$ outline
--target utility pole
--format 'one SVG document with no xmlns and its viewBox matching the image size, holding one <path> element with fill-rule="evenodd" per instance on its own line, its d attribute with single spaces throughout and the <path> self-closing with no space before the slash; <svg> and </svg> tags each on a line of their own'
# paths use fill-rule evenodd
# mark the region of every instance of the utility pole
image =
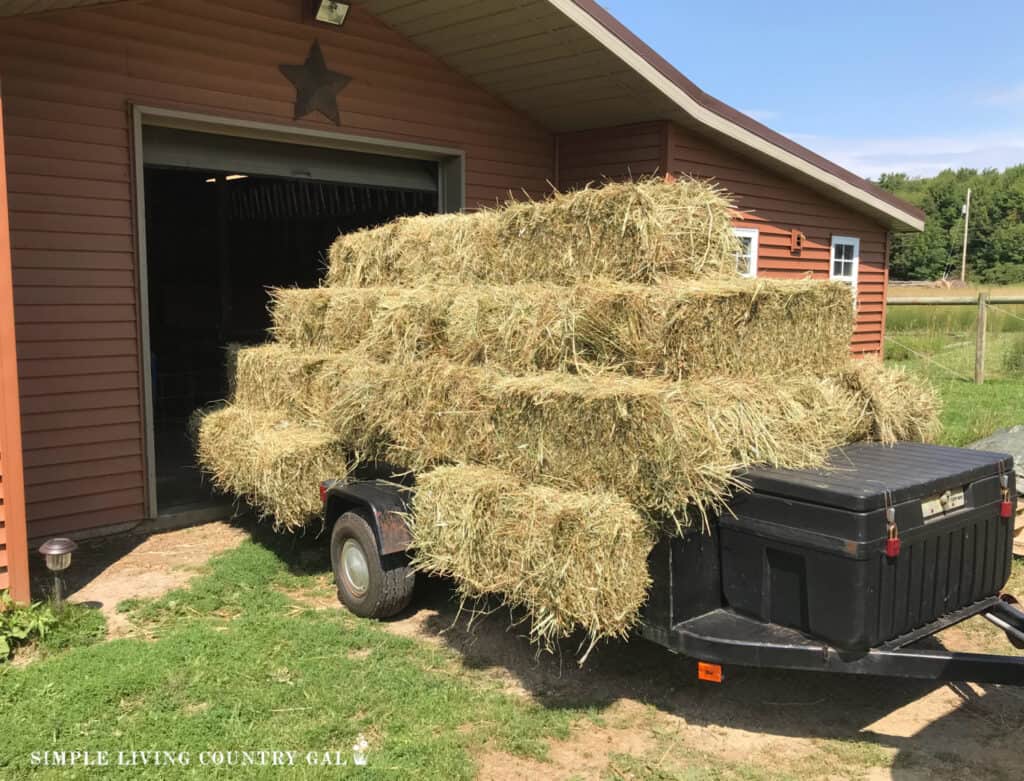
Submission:
<svg viewBox="0 0 1024 781">
<path fill-rule="evenodd" d="M 968 187 L 966 203 L 964 207 L 963 212 L 965 219 L 961 276 L 961 281 L 966 283 L 967 271 L 968 238 L 970 215 L 972 191 Z"/>
</svg>

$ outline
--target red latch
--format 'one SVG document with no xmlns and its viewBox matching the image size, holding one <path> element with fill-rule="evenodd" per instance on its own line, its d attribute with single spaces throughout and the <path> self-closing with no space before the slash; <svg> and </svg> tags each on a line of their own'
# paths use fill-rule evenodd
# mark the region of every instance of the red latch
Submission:
<svg viewBox="0 0 1024 781">
<path fill-rule="evenodd" d="M 885 552 L 888 558 L 892 559 L 896 558 L 900 555 L 902 543 L 899 537 L 898 528 L 895 522 L 895 510 L 891 507 L 886 508 L 887 524 L 887 536 Z"/>
<path fill-rule="evenodd" d="M 327 485 L 324 483 L 319 483 L 319 492 L 320 500 L 321 504 L 325 504 L 327 499 Z"/>
<path fill-rule="evenodd" d="M 1002 498 L 1000 510 L 1000 517 L 1004 519 L 1012 519 L 1015 511 L 1014 503 L 1010 499 L 1008 476 L 1004 474 L 1000 476 L 1002 494 Z"/>
<path fill-rule="evenodd" d="M 901 539 L 896 535 L 897 533 L 894 526 L 890 531 L 890 536 L 886 542 L 886 556 L 891 559 L 897 558 L 901 552 Z"/>
</svg>

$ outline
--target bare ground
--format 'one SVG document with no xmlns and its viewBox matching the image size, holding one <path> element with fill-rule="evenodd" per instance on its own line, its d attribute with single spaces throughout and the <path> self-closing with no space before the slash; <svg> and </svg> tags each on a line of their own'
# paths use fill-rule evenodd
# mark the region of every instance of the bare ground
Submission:
<svg viewBox="0 0 1024 781">
<path fill-rule="evenodd" d="M 546 763 L 492 751 L 476 758 L 481 779 L 702 778 L 763 778 L 767 777 L 905 779 L 943 778 L 1018 779 L 1022 777 L 1019 748 L 1024 744 L 1024 689 L 992 686 L 956 685 L 731 668 L 723 686 L 697 683 L 693 662 L 639 639 L 599 647 L 581 670 L 569 645 L 560 656 L 538 655 L 503 611 L 476 617 L 460 612 L 447 582 L 422 579 L 412 609 L 384 625 L 387 631 L 454 649 L 462 667 L 501 683 L 508 692 L 543 704 L 591 707 L 601 716 L 579 722 L 567 740 L 553 742 Z M 118 542 L 126 549 L 113 561 L 90 573 L 73 599 L 101 604 L 115 636 L 128 630 L 115 608 L 122 599 L 155 596 L 183 584 L 214 554 L 233 547 L 249 536 L 248 530 L 227 524 L 210 525 Z M 301 606 L 327 610 L 338 609 L 324 552 L 313 547 L 302 554 L 304 568 L 323 572 L 317 589 L 289 595 Z M 1010 650 L 997 635 L 970 624 L 944 633 L 943 641 L 957 650 Z M 111 559 L 110 540 L 98 558 Z"/>
<path fill-rule="evenodd" d="M 545 703 L 598 706 L 613 719 L 599 730 L 579 728 L 569 741 L 552 745 L 551 762 L 541 767 L 509 756 L 489 755 L 481 758 L 481 778 L 504 779 L 538 772 L 544 778 L 635 777 L 615 770 L 618 754 L 636 755 L 650 774 L 691 771 L 724 763 L 743 778 L 752 768 L 804 778 L 985 778 L 1021 779 L 1020 747 L 1024 741 L 1024 690 L 1010 687 L 938 684 L 805 673 L 731 668 L 723 686 L 696 682 L 694 663 L 642 640 L 608 644 L 595 651 L 581 670 L 568 646 L 563 657 L 537 656 L 522 634 L 510 629 L 507 612 L 472 618 L 460 614 L 446 583 L 429 580 L 411 612 L 386 625 L 390 631 L 455 648 L 468 668 L 483 669 L 505 681 L 506 689 Z M 1014 652 L 1000 637 L 986 630 L 982 619 L 973 619 L 964 627 L 946 631 L 941 640 L 955 650 Z"/>
<path fill-rule="evenodd" d="M 211 557 L 235 547 L 250 536 L 247 529 L 224 522 L 217 522 L 183 529 L 150 535 L 132 534 L 89 541 L 76 554 L 70 601 L 94 605 L 104 613 L 110 638 L 124 636 L 133 632 L 131 623 L 116 609 L 118 604 L 128 599 L 153 598 L 185 585 Z M 116 550 L 120 555 L 110 556 Z"/>
</svg>

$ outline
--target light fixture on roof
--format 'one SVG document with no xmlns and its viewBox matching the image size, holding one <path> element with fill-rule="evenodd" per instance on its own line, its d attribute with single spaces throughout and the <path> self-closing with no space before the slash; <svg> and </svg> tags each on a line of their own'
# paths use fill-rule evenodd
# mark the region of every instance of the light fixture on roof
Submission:
<svg viewBox="0 0 1024 781">
<path fill-rule="evenodd" d="M 314 0 L 315 16 L 317 21 L 339 27 L 343 25 L 347 17 L 350 7 L 349 3 L 338 2 L 331 0 Z"/>
</svg>

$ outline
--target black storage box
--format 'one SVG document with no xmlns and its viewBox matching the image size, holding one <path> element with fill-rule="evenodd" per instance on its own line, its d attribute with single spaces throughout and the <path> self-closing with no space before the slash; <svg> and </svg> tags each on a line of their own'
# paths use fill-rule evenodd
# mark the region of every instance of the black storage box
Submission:
<svg viewBox="0 0 1024 781">
<path fill-rule="evenodd" d="M 1012 555 L 1013 519 L 1001 518 L 1001 477 L 1007 479 L 1012 502 L 1016 498 L 1011 457 L 1000 454 L 913 444 L 891 447 L 863 444 L 835 450 L 826 469 L 805 471 L 754 469 L 744 475 L 752 493 L 737 496 L 731 505 L 735 516 L 725 514 L 718 522 L 724 602 L 734 610 L 768 622 L 795 628 L 844 650 L 860 651 L 883 644 L 957 609 L 999 592 L 1009 578 Z M 898 556 L 886 556 L 887 506 L 892 507 L 900 544 Z"/>
</svg>

